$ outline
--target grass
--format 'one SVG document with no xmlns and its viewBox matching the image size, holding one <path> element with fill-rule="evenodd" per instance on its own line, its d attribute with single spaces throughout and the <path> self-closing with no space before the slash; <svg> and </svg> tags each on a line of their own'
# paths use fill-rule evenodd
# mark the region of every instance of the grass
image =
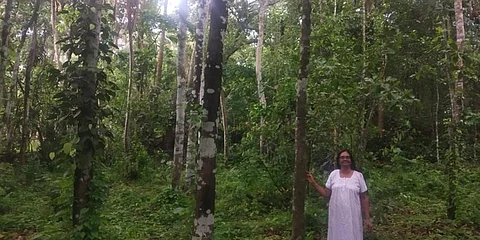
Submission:
<svg viewBox="0 0 480 240">
<path fill-rule="evenodd" d="M 480 189 L 480 182 L 477 175 L 478 169 L 463 169 L 463 181 L 458 190 L 458 219 L 454 221 L 446 220 L 444 196 L 438 189 L 444 189 L 441 173 L 433 168 L 420 167 L 399 169 L 398 173 L 392 173 L 392 168 L 378 168 L 373 171 L 365 171 L 368 175 L 375 228 L 374 232 L 366 234 L 368 240 L 383 239 L 410 239 L 414 240 L 445 239 L 480 239 L 480 227 L 477 221 L 479 192 L 472 189 Z M 106 182 L 109 191 L 100 213 L 102 218 L 101 235 L 103 239 L 190 239 L 193 222 L 193 197 L 182 192 L 171 190 L 169 186 L 169 167 L 163 166 L 149 171 L 144 177 L 134 181 L 128 181 L 122 178 L 115 172 L 104 169 Z M 68 204 L 71 185 L 68 175 L 50 173 L 46 170 L 41 174 L 36 174 L 30 185 L 24 184 L 22 178 L 8 164 L 2 163 L 0 186 L 0 239 L 16 239 L 21 235 L 29 239 L 68 239 L 68 229 L 70 225 Z M 247 184 L 243 180 L 242 170 L 232 168 L 219 170 L 217 174 L 217 189 L 215 239 L 224 240 L 244 239 L 259 240 L 290 239 L 291 216 L 290 208 L 276 204 L 283 195 L 271 187 L 267 176 L 260 176 Z M 307 239 L 326 239 L 326 202 L 310 190 L 306 204 L 307 224 Z M 272 208 L 268 203 L 269 199 L 274 204 Z"/>
</svg>

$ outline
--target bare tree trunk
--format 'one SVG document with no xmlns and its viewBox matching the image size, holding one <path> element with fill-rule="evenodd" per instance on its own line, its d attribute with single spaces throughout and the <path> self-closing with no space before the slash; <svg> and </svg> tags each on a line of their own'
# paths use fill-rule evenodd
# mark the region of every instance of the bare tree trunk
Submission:
<svg viewBox="0 0 480 240">
<path fill-rule="evenodd" d="M 292 224 L 292 231 L 291 240 L 300 240 L 305 239 L 305 218 L 304 213 L 305 209 L 306 187 L 306 175 L 308 158 L 306 140 L 307 118 L 306 120 L 307 110 L 307 95 L 308 73 L 308 67 L 310 56 L 311 15 L 311 4 L 310 0 L 302 0 L 301 25 L 300 65 L 299 74 L 297 81 L 296 124 L 295 139 L 295 167 L 293 193 Z"/>
<path fill-rule="evenodd" d="M 227 160 L 228 142 L 228 132 L 227 117 L 226 104 L 225 97 L 223 89 L 221 92 L 220 99 L 220 104 L 222 116 L 223 134 L 223 153 L 224 163 L 227 164 Z"/>
<path fill-rule="evenodd" d="M 268 4 L 268 0 L 259 0 L 259 6 L 258 25 L 259 29 L 258 34 L 258 38 L 256 52 L 256 60 L 255 64 L 257 83 L 257 89 L 259 99 L 262 109 L 265 109 L 267 104 L 264 89 L 262 77 L 262 56 L 263 48 L 264 34 L 265 18 Z M 260 152 L 263 153 L 264 136 L 261 134 L 259 144 Z M 261 129 L 264 125 L 264 118 L 265 117 L 261 116 L 260 123 Z"/>
<path fill-rule="evenodd" d="M 84 218 L 84 209 L 88 209 L 90 187 L 93 179 L 93 165 L 95 150 L 95 145 L 93 140 L 96 136 L 98 118 L 96 111 L 98 102 L 96 97 L 97 85 L 97 69 L 99 55 L 101 7 L 102 5 L 101 0 L 90 0 L 87 4 L 90 11 L 84 15 L 84 20 L 86 25 L 95 27 L 89 28 L 83 36 L 85 43 L 85 51 L 82 52 L 82 56 L 84 69 L 82 69 L 82 79 L 79 83 L 79 88 L 81 96 L 84 100 L 79 107 L 80 111 L 78 118 L 78 135 L 81 145 L 75 159 L 74 188 L 74 195 L 72 209 L 73 226 L 81 225 Z"/>
<path fill-rule="evenodd" d="M 4 106 L 5 81 L 6 68 L 8 60 L 8 51 L 11 22 L 10 22 L 13 5 L 13 0 L 5 0 L 5 6 L 3 20 L 2 30 L 1 34 L 0 51 L 0 111 Z M 6 124 L 0 124 L 0 145 L 2 145 L 2 140 L 4 135 L 4 131 L 3 126 L 9 127 L 7 125 L 4 118 L 0 120 L 1 120 Z"/>
<path fill-rule="evenodd" d="M 57 0 L 51 0 L 51 21 L 53 40 L 53 49 L 54 51 L 53 56 L 53 60 L 59 70 L 60 69 L 62 68 L 62 64 L 60 58 L 60 52 L 59 47 L 57 43 L 58 41 L 57 22 Z"/>
<path fill-rule="evenodd" d="M 216 145 L 217 129 L 217 122 L 221 89 L 222 87 L 223 61 L 223 37 L 225 33 L 227 25 L 227 10 L 226 1 L 220 0 L 212 0 L 210 16 L 211 16 L 205 73 L 204 100 L 203 108 L 206 115 L 202 120 L 200 144 L 200 157 L 198 165 L 199 175 L 197 186 L 194 226 L 194 233 L 191 239 L 195 239 L 209 240 L 213 238 L 215 205 L 215 178 L 217 149 Z"/>
<path fill-rule="evenodd" d="M 159 45 L 157 52 L 157 62 L 155 74 L 155 79 L 154 86 L 159 88 L 162 77 L 163 66 L 164 58 L 164 52 L 165 38 L 166 28 L 164 28 L 161 33 Z M 164 0 L 163 12 L 163 16 L 167 16 L 167 12 L 168 0 Z"/>
<path fill-rule="evenodd" d="M 186 69 L 185 65 L 186 51 L 187 23 L 188 11 L 187 0 L 181 0 L 179 4 L 179 23 L 177 59 L 177 83 L 176 106 L 176 118 L 175 141 L 173 161 L 172 186 L 174 189 L 180 187 L 180 182 L 182 167 L 184 160 L 185 121 L 186 105 L 186 85 L 187 81 L 186 76 Z"/>
<path fill-rule="evenodd" d="M 25 72 L 25 81 L 24 88 L 23 105 L 24 107 L 22 117 L 22 138 L 20 152 L 20 162 L 24 165 L 26 162 L 26 153 L 29 141 L 30 131 L 29 126 L 29 115 L 30 105 L 29 107 L 30 89 L 31 77 L 34 66 L 37 53 L 36 54 L 37 48 L 36 50 L 37 40 L 37 32 L 35 24 L 36 20 L 33 24 L 33 28 L 32 39 L 31 39 L 29 51 L 27 59 L 27 64 Z M 39 0 L 36 1 L 40 2 Z"/>
<path fill-rule="evenodd" d="M 13 71 L 12 76 L 12 86 L 11 84 L 12 89 L 9 90 L 12 94 L 9 98 L 13 101 L 13 96 L 13 90 L 18 83 L 19 82 L 18 77 L 19 73 L 20 65 L 21 52 L 25 44 L 26 39 L 28 30 L 33 26 L 35 26 L 38 17 L 38 13 L 40 6 L 41 0 L 36 0 L 31 18 L 23 25 L 20 40 L 19 46 L 17 48 L 15 62 Z M 11 117 L 11 111 L 13 104 L 13 102 L 8 102 L 6 108 L 8 110 L 5 117 L 6 121 L 10 123 Z M 21 148 L 21 152 L 20 161 L 21 164 L 25 164 L 25 148 L 22 141 Z M 7 126 L 8 130 L 7 143 L 8 147 L 11 147 L 9 143 L 12 139 L 10 127 L 14 126 Z M 29 87 L 26 83 L 24 94 L 28 95 Z M 26 132 L 29 132 L 24 128 L 22 128 L 22 139 Z M 26 121 L 26 116 L 24 116 L 23 121 Z M 32 35 L 32 41 L 35 41 L 33 37 Z M 30 63 L 28 61 L 27 65 Z M 30 77 L 29 75 L 25 77 Z M 28 113 L 28 111 L 26 112 L 23 113 Z M 27 107 L 27 105 L 24 106 Z"/>
<path fill-rule="evenodd" d="M 129 49 L 129 72 L 127 92 L 125 120 L 124 129 L 124 148 L 127 153 L 130 151 L 130 144 L 131 138 L 130 134 L 131 116 L 131 107 L 133 86 L 134 76 L 134 69 L 135 65 L 134 60 L 134 46 L 133 41 L 134 43 L 133 33 L 135 25 L 136 14 L 136 10 L 139 4 L 134 0 L 129 0 L 127 8 L 128 22 L 128 27 Z"/>
<path fill-rule="evenodd" d="M 114 19 L 114 30 L 116 34 L 114 36 L 114 41 L 115 45 L 118 45 L 118 40 L 120 31 L 119 16 L 118 18 L 119 12 L 119 0 L 114 0 L 114 13 L 113 11 Z"/>
</svg>

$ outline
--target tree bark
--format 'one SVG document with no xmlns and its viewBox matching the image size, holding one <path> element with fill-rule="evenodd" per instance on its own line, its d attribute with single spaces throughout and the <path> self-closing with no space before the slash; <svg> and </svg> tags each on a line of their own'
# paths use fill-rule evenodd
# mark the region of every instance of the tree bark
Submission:
<svg viewBox="0 0 480 240">
<path fill-rule="evenodd" d="M 217 147 L 216 146 L 217 128 L 216 124 L 217 122 L 221 89 L 222 85 L 223 63 L 223 43 L 227 25 L 227 12 L 226 1 L 220 0 L 211 0 L 211 13 L 210 30 L 208 40 L 207 55 L 205 72 L 204 101 L 203 108 L 206 114 L 202 120 L 200 144 L 200 157 L 198 165 L 199 173 L 196 198 L 194 226 L 194 234 L 192 239 L 207 239 L 209 240 L 213 238 L 214 224 L 215 200 L 215 179 Z"/>
<path fill-rule="evenodd" d="M 132 93 L 133 89 L 134 73 L 134 69 L 135 65 L 134 60 L 134 46 L 133 41 L 134 43 L 133 33 L 135 25 L 136 14 L 136 10 L 138 5 L 136 0 L 129 0 L 127 8 L 128 26 L 129 50 L 129 70 L 127 91 L 126 108 L 124 128 L 124 134 L 123 138 L 124 142 L 124 148 L 127 153 L 130 151 L 130 144 L 131 138 L 130 140 L 131 109 Z"/>
<path fill-rule="evenodd" d="M 54 50 L 53 56 L 53 60 L 59 70 L 60 69 L 62 68 L 62 64 L 60 58 L 60 52 L 58 44 L 57 45 L 58 40 L 57 21 L 57 0 L 51 0 L 51 20 L 53 43 L 53 52 Z"/>
<path fill-rule="evenodd" d="M 456 194 L 456 165 L 460 158 L 460 153 L 459 149 L 460 141 L 460 137 L 457 132 L 460 127 L 462 117 L 463 105 L 463 93 L 464 89 L 463 74 L 463 57 L 465 37 L 464 19 L 463 12 L 462 0 L 455 0 L 454 7 L 455 11 L 456 41 L 458 59 L 457 60 L 457 69 L 453 86 L 450 84 L 450 92 L 452 120 L 450 134 L 450 142 L 451 140 L 450 149 L 451 153 L 447 167 L 448 182 L 447 213 L 448 218 L 452 220 L 456 218 L 456 202 L 455 198 Z"/>
<path fill-rule="evenodd" d="M 160 38 L 159 46 L 157 52 L 157 62 L 155 74 L 155 81 L 154 86 L 159 88 L 162 77 L 163 66 L 164 58 L 164 52 L 165 38 L 166 28 L 165 26 L 162 30 Z M 167 12 L 168 0 L 164 0 L 163 12 L 163 16 L 166 17 L 167 16 Z"/>
<path fill-rule="evenodd" d="M 259 30 L 258 31 L 258 38 L 256 52 L 256 56 L 255 67 L 257 83 L 257 91 L 260 104 L 263 110 L 265 109 L 267 104 L 264 89 L 262 77 L 262 54 L 263 50 L 264 34 L 265 18 L 268 4 L 268 0 L 259 0 L 259 5 L 258 26 Z M 259 144 L 260 152 L 263 153 L 264 136 L 261 134 Z M 262 128 L 264 124 L 264 118 L 262 114 L 260 121 L 260 127 Z"/>
<path fill-rule="evenodd" d="M 223 90 L 221 91 L 220 100 L 220 104 L 222 116 L 223 136 L 223 156 L 224 164 L 227 164 L 227 160 L 228 144 L 228 130 L 226 104 L 225 95 Z"/>
<path fill-rule="evenodd" d="M 292 224 L 292 231 L 291 240 L 301 240 L 305 239 L 305 218 L 304 213 L 305 209 L 306 187 L 307 155 L 306 136 L 307 120 L 306 122 L 307 108 L 307 99 L 308 67 L 310 55 L 311 14 L 311 4 L 310 0 L 302 0 L 301 27 L 300 67 L 297 83 L 296 121 L 295 142 L 295 167 L 293 193 Z"/>
<path fill-rule="evenodd" d="M 24 93 L 23 100 L 23 105 L 24 107 L 22 115 L 22 138 L 19 158 L 21 163 L 24 164 L 26 163 L 26 153 L 29 141 L 30 131 L 29 126 L 29 115 L 30 107 L 29 103 L 30 93 L 31 77 L 34 66 L 37 53 L 36 52 L 37 38 L 36 19 L 33 23 L 33 31 L 29 49 L 28 53 L 27 62 L 25 73 Z M 41 0 L 36 0 L 39 2 Z"/>
<path fill-rule="evenodd" d="M 3 21 L 1 36 L 0 49 L 0 111 L 4 106 L 5 81 L 6 70 L 8 59 L 8 51 L 11 20 L 11 14 L 13 6 L 13 0 L 6 0 L 5 5 Z M 4 130 L 3 126 L 9 127 L 7 125 L 4 118 L 1 119 L 5 124 L 0 125 L 0 145 L 2 145 L 2 141 L 4 134 Z"/>
<path fill-rule="evenodd" d="M 187 0 L 181 0 L 179 4 L 179 14 L 178 37 L 177 64 L 177 82 L 176 105 L 176 119 L 175 140 L 173 162 L 172 185 L 174 189 L 180 187 L 180 181 L 182 168 L 184 161 L 185 120 L 186 106 L 186 85 L 187 81 L 186 72 L 186 48 L 187 26 L 188 9 Z"/>
<path fill-rule="evenodd" d="M 41 2 L 40 0 L 36 0 L 31 18 L 23 25 L 19 45 L 17 48 L 15 61 L 12 76 L 12 83 L 9 90 L 9 98 L 11 101 L 7 102 L 5 119 L 10 125 L 11 117 L 11 110 L 13 106 L 14 96 L 14 90 L 19 81 L 18 77 L 20 69 L 21 53 L 26 41 L 27 35 L 28 30 L 34 26 L 38 18 L 38 13 L 40 6 Z M 8 126 L 7 127 L 7 144 L 8 150 L 10 150 L 13 131 L 10 128 L 14 126 Z M 23 140 L 21 144 L 20 162 L 22 165 L 25 164 L 25 148 Z M 29 87 L 26 83 L 24 94 L 28 95 Z M 22 128 L 22 140 L 25 133 L 28 132 L 25 128 Z M 22 127 L 27 125 L 23 125 L 23 122 L 26 121 L 25 116 L 23 116 L 22 123 Z M 31 40 L 34 41 L 33 35 Z M 30 63 L 28 61 L 27 65 Z"/>
<path fill-rule="evenodd" d="M 83 59 L 82 79 L 79 83 L 80 97 L 84 100 L 79 107 L 80 111 L 78 118 L 78 133 L 80 147 L 75 159 L 74 188 L 74 195 L 72 211 L 73 226 L 81 225 L 83 218 L 83 209 L 88 209 L 89 197 L 89 193 L 93 176 L 93 166 L 95 151 L 95 141 L 97 134 L 97 124 L 98 118 L 97 114 L 98 102 L 96 96 L 98 82 L 97 77 L 99 54 L 100 33 L 101 25 L 101 0 L 89 0 L 87 4 L 88 13 L 85 13 L 84 22 L 87 26 L 95 26 L 92 28 L 88 28 L 86 33 L 82 36 L 85 42 L 85 49 L 82 53 L 81 59 Z"/>
<path fill-rule="evenodd" d="M 206 0 L 199 0 L 197 8 L 197 16 L 195 40 L 195 49 L 194 70 L 193 79 L 191 87 L 192 91 L 191 92 L 192 104 L 197 107 L 200 103 L 200 85 L 203 74 L 204 46 L 206 17 L 207 13 L 205 8 L 206 4 Z M 197 118 L 199 113 L 195 110 L 191 110 L 190 113 L 189 135 L 188 139 L 187 152 L 186 181 L 187 186 L 191 186 L 194 182 L 195 170 L 194 165 L 196 164 L 198 157 L 197 153 L 198 147 L 198 128 L 193 118 Z"/>
</svg>

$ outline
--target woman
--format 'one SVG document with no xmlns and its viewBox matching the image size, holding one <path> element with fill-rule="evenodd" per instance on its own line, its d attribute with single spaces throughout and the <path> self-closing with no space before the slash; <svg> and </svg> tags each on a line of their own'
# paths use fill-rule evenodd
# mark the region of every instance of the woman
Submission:
<svg viewBox="0 0 480 240">
<path fill-rule="evenodd" d="M 362 213 L 366 229 L 370 231 L 373 227 L 371 221 L 369 213 L 369 202 L 367 194 L 367 187 L 362 173 L 355 170 L 355 162 L 348 150 L 342 150 L 337 156 L 337 169 L 331 172 L 327 180 L 325 187 L 319 186 L 309 171 L 307 174 L 307 179 L 314 187 L 318 193 L 325 197 L 330 197 L 329 204 L 328 235 L 328 240 L 363 240 Z"/>
</svg>

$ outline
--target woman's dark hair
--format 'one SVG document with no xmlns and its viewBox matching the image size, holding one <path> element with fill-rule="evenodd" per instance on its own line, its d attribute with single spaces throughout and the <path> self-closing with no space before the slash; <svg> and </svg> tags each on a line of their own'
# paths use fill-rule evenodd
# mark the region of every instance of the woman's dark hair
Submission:
<svg viewBox="0 0 480 240">
<path fill-rule="evenodd" d="M 350 155 L 351 165 L 351 169 L 353 170 L 357 170 L 358 172 L 356 165 L 356 163 L 353 156 L 349 150 L 345 149 L 344 149 L 340 151 L 339 151 L 336 158 L 336 168 L 339 169 L 341 168 L 340 163 L 340 155 L 345 152 L 346 152 Z"/>
</svg>

